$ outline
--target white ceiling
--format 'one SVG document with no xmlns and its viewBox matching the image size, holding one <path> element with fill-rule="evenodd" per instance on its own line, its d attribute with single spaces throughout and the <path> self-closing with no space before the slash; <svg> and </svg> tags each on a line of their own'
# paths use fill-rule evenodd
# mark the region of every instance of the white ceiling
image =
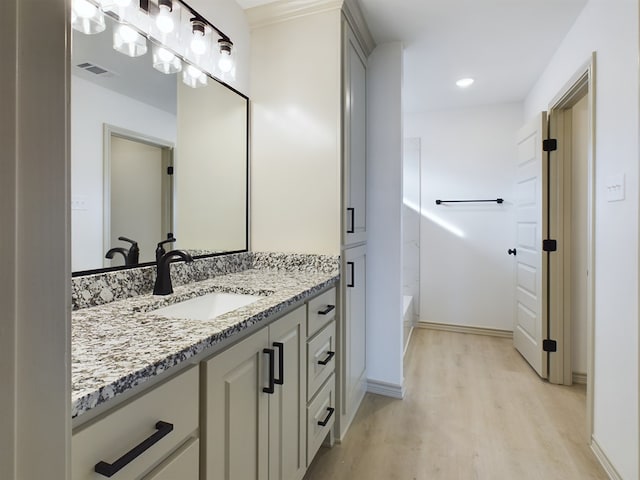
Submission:
<svg viewBox="0 0 640 480">
<path fill-rule="evenodd" d="M 523 101 L 588 0 L 358 0 L 377 44 L 400 40 L 405 46 L 404 89 L 404 108 L 406 112 L 413 112 L 499 103 Z M 463 77 L 473 77 L 477 82 L 466 91 L 455 86 L 455 81 Z M 236 0 L 244 8 L 270 3 L 274 0 Z"/>
</svg>

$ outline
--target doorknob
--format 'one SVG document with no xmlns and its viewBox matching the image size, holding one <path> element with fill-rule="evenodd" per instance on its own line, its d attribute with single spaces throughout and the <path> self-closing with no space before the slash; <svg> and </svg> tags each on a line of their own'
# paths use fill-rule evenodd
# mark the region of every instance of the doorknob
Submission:
<svg viewBox="0 0 640 480">
<path fill-rule="evenodd" d="M 508 252 L 509 255 L 513 255 L 515 256 L 517 255 L 517 251 L 514 247 L 514 249 L 509 249 Z"/>
</svg>

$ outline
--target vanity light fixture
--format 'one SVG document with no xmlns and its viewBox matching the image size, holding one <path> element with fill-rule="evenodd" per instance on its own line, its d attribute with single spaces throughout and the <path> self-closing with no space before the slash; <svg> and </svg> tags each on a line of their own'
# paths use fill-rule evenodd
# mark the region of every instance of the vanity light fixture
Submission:
<svg viewBox="0 0 640 480">
<path fill-rule="evenodd" d="M 172 51 L 160 46 L 154 46 L 153 51 L 153 67 L 157 70 L 165 74 L 172 74 L 180 72 L 182 69 L 182 62 Z"/>
<path fill-rule="evenodd" d="M 192 25 L 192 38 L 190 44 L 190 50 L 196 55 L 200 56 L 205 54 L 207 50 L 207 43 L 206 28 L 204 22 L 197 18 L 193 18 L 191 21 Z"/>
<path fill-rule="evenodd" d="M 229 73 L 233 69 L 234 63 L 232 47 L 233 45 L 231 41 L 227 39 L 219 39 L 218 43 L 220 51 L 220 56 L 218 62 L 218 67 L 222 73 Z"/>
<path fill-rule="evenodd" d="M 193 65 L 189 65 L 183 72 L 182 77 L 184 83 L 189 87 L 194 88 L 203 87 L 207 85 L 207 75 L 199 69 Z"/>
<path fill-rule="evenodd" d="M 463 78 L 456 81 L 456 85 L 460 88 L 467 88 L 471 86 L 475 81 L 473 78 Z"/>
<path fill-rule="evenodd" d="M 153 67 L 163 73 L 169 74 L 183 71 L 183 82 L 194 88 L 207 85 L 207 75 L 217 79 L 235 77 L 233 41 L 214 25 L 181 0 L 72 0 L 72 24 L 74 29 L 87 34 L 98 33 L 105 30 L 104 13 L 119 23 L 113 34 L 113 45 L 114 49 L 129 56 L 134 57 L 145 55 L 148 50 L 148 40 L 153 44 Z M 217 49 L 214 46 L 217 37 Z"/>
<path fill-rule="evenodd" d="M 113 40 L 113 49 L 131 57 L 136 57 L 144 55 L 147 51 L 147 39 L 129 25 L 123 24 L 117 27 L 114 31 Z"/>
<path fill-rule="evenodd" d="M 86 34 L 96 34 L 105 30 L 106 26 L 103 13 L 98 7 L 87 0 L 73 0 L 72 9 L 72 27 L 76 30 Z"/>
<path fill-rule="evenodd" d="M 175 23 L 172 16 L 173 8 L 173 4 L 171 0 L 158 0 L 158 5 L 159 11 L 156 17 L 155 22 L 157 27 L 162 33 L 167 34 L 171 33 L 175 28 Z"/>
</svg>

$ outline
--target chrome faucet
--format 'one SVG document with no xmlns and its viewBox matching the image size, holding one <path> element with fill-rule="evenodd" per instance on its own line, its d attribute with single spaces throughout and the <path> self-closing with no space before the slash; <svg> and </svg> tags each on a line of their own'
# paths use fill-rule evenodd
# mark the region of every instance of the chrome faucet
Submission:
<svg viewBox="0 0 640 480">
<path fill-rule="evenodd" d="M 170 264 L 172 259 L 178 257 L 188 263 L 194 261 L 190 254 L 182 250 L 173 250 L 166 253 L 160 257 L 157 263 L 157 276 L 153 292 L 154 295 L 167 295 L 173 293 L 170 271 Z"/>
</svg>

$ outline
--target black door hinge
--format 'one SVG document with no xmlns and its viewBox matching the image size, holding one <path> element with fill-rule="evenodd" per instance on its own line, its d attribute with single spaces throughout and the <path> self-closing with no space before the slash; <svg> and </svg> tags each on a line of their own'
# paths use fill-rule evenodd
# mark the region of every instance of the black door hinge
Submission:
<svg viewBox="0 0 640 480">
<path fill-rule="evenodd" d="M 557 342 L 554 340 L 549 339 L 545 339 L 544 341 L 543 339 L 543 351 L 546 352 L 557 352 Z"/>
<path fill-rule="evenodd" d="M 547 240 L 543 240 L 543 251 L 546 252 L 553 252 L 557 251 L 557 241 L 552 239 L 545 239 Z"/>
<path fill-rule="evenodd" d="M 172 166 L 168 166 L 167 169 L 167 174 L 169 175 L 173 175 L 174 173 L 174 167 Z"/>
<path fill-rule="evenodd" d="M 556 151 L 557 149 L 557 139 L 547 139 L 543 140 L 543 151 L 545 152 L 549 152 Z"/>
</svg>

